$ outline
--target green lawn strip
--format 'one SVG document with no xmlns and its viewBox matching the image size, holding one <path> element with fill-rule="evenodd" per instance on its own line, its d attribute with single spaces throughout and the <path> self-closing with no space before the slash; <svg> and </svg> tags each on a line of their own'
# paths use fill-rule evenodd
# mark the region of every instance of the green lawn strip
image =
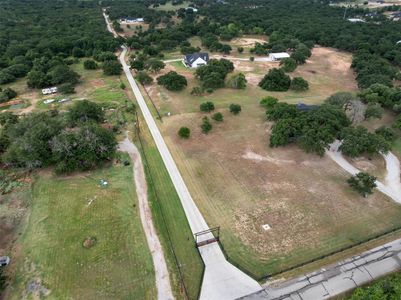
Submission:
<svg viewBox="0 0 401 300">
<path fill-rule="evenodd" d="M 51 291 L 47 299 L 156 299 L 154 271 L 152 261 L 140 220 L 131 166 L 117 165 L 88 173 L 84 175 L 79 174 L 68 177 L 59 177 L 48 175 L 38 177 L 33 188 L 32 210 L 26 231 L 21 238 L 22 255 L 24 262 L 19 264 L 16 279 L 13 285 L 11 299 L 18 299 L 27 294 L 27 285 L 33 281 L 40 281 L 42 286 Z M 89 236 L 97 240 L 91 248 L 85 248 L 82 244 Z M 109 182 L 106 187 L 100 187 L 101 178 Z"/>
<path fill-rule="evenodd" d="M 401 227 L 401 222 L 398 217 L 401 211 L 401 207 L 395 206 L 392 213 L 387 212 L 387 215 L 381 219 L 372 217 L 367 219 L 363 218 L 356 218 L 353 220 L 339 220 L 343 225 L 337 226 L 336 230 L 317 241 L 317 245 L 311 245 L 308 247 L 300 247 L 287 254 L 270 255 L 268 258 L 262 259 L 249 248 L 244 245 L 229 231 L 223 231 L 221 237 L 221 241 L 228 256 L 230 261 L 244 271 L 256 279 L 280 272 L 329 254 L 362 243 L 379 235 L 384 234 L 393 229 Z M 324 264 L 324 259 L 321 263 Z"/>
<path fill-rule="evenodd" d="M 155 10 L 166 11 L 174 11 L 178 10 L 182 8 L 187 8 L 189 6 L 189 2 L 187 1 L 185 1 L 181 4 L 177 5 L 173 5 L 171 0 L 164 5 L 161 5 L 155 8 Z"/>
<path fill-rule="evenodd" d="M 177 267 L 176 258 L 180 266 L 182 275 L 189 299 L 197 299 L 200 290 L 203 273 L 203 263 L 196 248 L 194 246 L 194 240 L 179 198 L 173 185 L 159 153 L 146 126 L 141 126 L 141 132 L 142 144 L 137 140 L 137 145 L 141 148 L 144 159 L 145 169 L 148 185 L 148 193 L 155 225 L 156 227 L 167 258 L 168 266 L 173 282 L 173 288 L 176 295 L 179 299 L 183 297 L 183 288 L 180 282 L 180 275 Z M 144 124 L 143 118 L 139 120 Z M 177 258 L 174 257 L 173 250 Z"/>
</svg>

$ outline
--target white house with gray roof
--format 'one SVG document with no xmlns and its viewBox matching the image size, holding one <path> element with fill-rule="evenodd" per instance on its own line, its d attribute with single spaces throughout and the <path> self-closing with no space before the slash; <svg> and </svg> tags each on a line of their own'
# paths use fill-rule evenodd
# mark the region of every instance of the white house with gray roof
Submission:
<svg viewBox="0 0 401 300">
<path fill-rule="evenodd" d="M 192 68 L 196 68 L 203 65 L 207 65 L 208 61 L 209 61 L 209 57 L 208 53 L 198 52 L 191 54 L 184 55 L 184 62 L 186 66 Z"/>
</svg>

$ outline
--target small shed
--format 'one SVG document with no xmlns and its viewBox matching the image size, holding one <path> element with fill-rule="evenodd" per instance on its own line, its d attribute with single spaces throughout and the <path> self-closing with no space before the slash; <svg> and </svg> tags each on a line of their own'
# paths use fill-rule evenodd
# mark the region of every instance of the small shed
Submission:
<svg viewBox="0 0 401 300">
<path fill-rule="evenodd" d="M 287 53 L 285 52 L 281 52 L 279 53 L 270 53 L 269 55 L 269 59 L 272 61 L 279 61 L 285 58 L 289 58 L 291 56 Z"/>
</svg>

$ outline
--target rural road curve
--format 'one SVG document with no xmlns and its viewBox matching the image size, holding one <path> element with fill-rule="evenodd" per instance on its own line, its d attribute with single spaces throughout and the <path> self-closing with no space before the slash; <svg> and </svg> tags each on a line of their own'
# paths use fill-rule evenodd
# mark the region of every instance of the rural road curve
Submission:
<svg viewBox="0 0 401 300">
<path fill-rule="evenodd" d="M 205 269 L 201 292 L 200 299 L 214 300 L 235 299 L 253 293 L 262 289 L 260 285 L 254 280 L 228 262 L 225 257 L 218 243 L 212 243 L 198 248 L 205 265 Z M 122 46 L 123 50 L 119 58 L 126 76 L 133 91 L 140 109 L 157 147 L 179 197 L 187 218 L 190 227 L 193 234 L 210 229 L 191 196 L 187 187 L 164 140 L 150 111 L 131 73 L 130 69 L 125 60 L 125 56 L 127 52 L 127 48 Z M 201 240 L 206 240 L 212 238 L 212 234 L 202 236 Z"/>
<path fill-rule="evenodd" d="M 142 162 L 140 153 L 134 144 L 129 140 L 128 135 L 124 140 L 119 143 L 119 150 L 128 153 L 133 163 L 133 172 L 136 191 L 138 198 L 140 217 L 150 251 L 152 256 L 155 273 L 157 292 L 159 300 L 167 300 L 174 299 L 172 292 L 167 265 L 164 257 L 163 250 L 152 221 L 152 216 L 148 201 L 147 184 Z"/>
<path fill-rule="evenodd" d="M 319 270 L 281 283 L 267 282 L 265 290 L 242 298 L 244 300 L 317 300 L 328 299 L 332 297 L 365 284 L 373 280 L 390 273 L 401 269 L 401 239 L 399 239 L 379 247 L 372 249 L 361 254 L 341 261 L 337 263 Z"/>
<path fill-rule="evenodd" d="M 115 30 L 113 28 L 111 23 L 109 19 L 109 17 L 106 13 L 106 9 L 102 9 L 103 13 L 103 15 L 105 19 L 107 26 L 108 31 L 112 33 L 114 38 L 118 38 L 119 36 Z"/>
<path fill-rule="evenodd" d="M 382 154 L 385 160 L 386 164 L 387 173 L 386 178 L 386 185 L 376 179 L 377 188 L 378 190 L 391 198 L 396 202 L 401 204 L 401 194 L 400 171 L 400 163 L 397 157 L 390 152 L 387 154 Z M 359 173 L 360 171 L 346 160 L 339 149 L 341 142 L 337 140 L 331 144 L 329 150 L 326 150 L 326 154 L 333 160 L 341 167 L 346 171 L 352 175 Z"/>
</svg>

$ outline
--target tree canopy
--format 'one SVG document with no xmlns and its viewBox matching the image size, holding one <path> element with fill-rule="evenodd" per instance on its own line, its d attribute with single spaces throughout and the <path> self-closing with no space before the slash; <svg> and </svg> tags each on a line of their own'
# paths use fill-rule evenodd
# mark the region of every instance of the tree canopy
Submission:
<svg viewBox="0 0 401 300">
<path fill-rule="evenodd" d="M 270 91 L 287 91 L 290 87 L 291 82 L 291 78 L 287 75 L 285 73 L 282 69 L 272 68 L 274 69 L 269 70 L 268 74 L 265 75 L 263 79 L 259 82 L 259 86 L 264 89 Z"/>
<path fill-rule="evenodd" d="M 187 85 L 187 81 L 185 77 L 181 75 L 174 71 L 171 71 L 166 74 L 158 77 L 156 82 L 160 85 L 162 85 L 167 89 L 173 91 L 178 91 L 184 89 Z"/>
</svg>

